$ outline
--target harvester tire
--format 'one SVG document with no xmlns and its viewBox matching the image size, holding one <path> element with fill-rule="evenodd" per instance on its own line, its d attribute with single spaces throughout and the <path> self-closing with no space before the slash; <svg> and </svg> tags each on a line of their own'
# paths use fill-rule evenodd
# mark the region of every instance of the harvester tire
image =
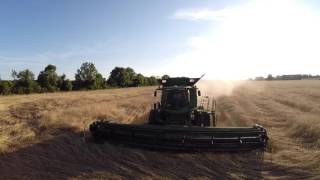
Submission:
<svg viewBox="0 0 320 180">
<path fill-rule="evenodd" d="M 210 124 L 213 128 L 214 127 L 217 125 L 217 117 L 215 113 L 211 113 L 210 116 Z"/>
<path fill-rule="evenodd" d="M 204 127 L 212 126 L 211 125 L 212 121 L 211 114 L 209 113 L 202 113 L 201 115 L 203 118 L 203 122 L 202 122 Z"/>
<path fill-rule="evenodd" d="M 149 118 L 148 122 L 149 120 L 149 124 L 156 124 L 155 119 L 155 110 L 150 110 L 149 117 Z"/>
</svg>

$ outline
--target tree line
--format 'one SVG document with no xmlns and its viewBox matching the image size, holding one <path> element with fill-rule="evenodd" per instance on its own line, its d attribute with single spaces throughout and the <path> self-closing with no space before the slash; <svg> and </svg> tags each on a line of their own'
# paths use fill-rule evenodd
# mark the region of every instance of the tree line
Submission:
<svg viewBox="0 0 320 180">
<path fill-rule="evenodd" d="M 149 86 L 156 85 L 158 82 L 154 76 L 148 77 L 136 72 L 130 67 L 125 68 L 123 67 L 115 67 L 111 72 L 108 79 L 104 78 L 101 73 L 99 73 L 94 64 L 89 62 L 84 62 L 81 66 L 77 71 L 75 75 L 75 79 L 71 80 L 67 79 L 65 74 L 58 75 L 56 66 L 50 64 L 45 67 L 39 74 L 36 78 L 33 72 L 28 69 L 23 70 L 18 72 L 13 70 L 11 75 L 14 80 L 0 80 L 0 95 L 19 94 L 41 93 L 48 92 L 64 91 L 81 90 L 93 90 L 110 88 L 121 87 L 128 87 Z"/>
<path fill-rule="evenodd" d="M 297 80 L 312 79 L 316 79 L 320 80 L 320 75 L 301 74 L 285 75 L 280 75 L 274 76 L 271 74 L 270 74 L 265 78 L 261 76 L 259 76 L 254 79 L 249 79 L 252 80 L 259 81 L 270 80 L 268 81 L 273 80 Z"/>
</svg>

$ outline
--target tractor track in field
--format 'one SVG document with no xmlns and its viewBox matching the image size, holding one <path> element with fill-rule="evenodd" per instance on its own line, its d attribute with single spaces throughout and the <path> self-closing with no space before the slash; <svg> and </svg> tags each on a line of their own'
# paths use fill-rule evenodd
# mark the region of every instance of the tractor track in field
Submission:
<svg viewBox="0 0 320 180">
<path fill-rule="evenodd" d="M 272 155 L 275 163 L 283 164 L 293 169 L 297 169 L 297 171 L 304 172 L 309 175 L 305 177 L 299 177 L 302 178 L 310 178 L 315 176 L 319 176 L 318 170 L 320 170 L 318 167 L 313 170 L 309 170 L 319 165 L 320 164 L 313 159 L 319 159 L 320 153 L 309 148 L 306 148 L 305 144 L 296 138 L 291 136 L 292 127 L 295 122 L 291 119 L 296 119 L 297 112 L 302 113 L 307 113 L 311 112 L 310 107 L 304 105 L 297 101 L 298 105 L 294 103 L 289 100 L 284 101 L 280 100 L 280 102 L 278 97 L 265 95 L 263 97 L 260 95 L 253 100 L 253 104 L 266 116 L 267 120 L 265 120 L 265 126 L 268 130 L 270 135 L 273 139 L 271 141 L 272 151 Z M 280 93 L 279 97 L 283 98 Z"/>
<path fill-rule="evenodd" d="M 261 124 L 268 129 L 268 133 L 270 138 L 269 147 L 265 156 L 262 173 L 264 178 L 290 178 L 284 168 L 288 169 L 295 169 L 294 178 L 303 179 L 312 177 L 318 174 L 311 172 L 310 171 L 309 167 L 302 167 L 301 164 L 307 159 L 311 160 L 312 158 L 305 156 L 295 156 L 295 154 L 308 154 L 309 150 L 305 149 L 303 145 L 290 137 L 286 129 L 290 127 L 287 121 L 290 116 L 284 114 L 279 110 L 274 108 L 274 103 L 283 106 L 285 105 L 273 99 L 271 103 L 258 99 L 261 98 L 266 99 L 266 97 L 255 96 L 251 101 L 247 101 L 248 97 L 240 91 L 240 93 L 230 97 L 220 97 L 219 102 L 223 106 L 219 108 L 221 118 L 218 119 L 225 125 L 235 125 L 231 122 L 236 120 L 237 124 L 247 125 L 249 121 Z M 246 116 L 244 119 L 241 115 L 243 111 L 247 112 Z M 228 104 L 228 108 L 223 104 Z M 242 104 L 240 108 L 236 107 Z M 243 121 L 246 117 L 247 121 Z"/>
</svg>

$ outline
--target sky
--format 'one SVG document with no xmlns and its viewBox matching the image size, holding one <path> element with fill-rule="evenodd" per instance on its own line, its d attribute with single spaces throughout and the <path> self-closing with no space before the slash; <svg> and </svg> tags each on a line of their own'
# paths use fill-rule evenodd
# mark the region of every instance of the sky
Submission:
<svg viewBox="0 0 320 180">
<path fill-rule="evenodd" d="M 37 75 L 48 64 L 56 65 L 59 74 L 65 73 L 69 79 L 73 79 L 76 72 L 83 62 L 93 62 L 106 79 L 114 66 L 131 67 L 137 72 L 149 76 L 153 75 L 158 76 L 165 74 L 172 76 L 189 76 L 198 77 L 206 73 L 205 79 L 247 79 L 251 77 L 260 76 L 290 74 L 320 74 L 320 32 L 320 5 L 318 1 L 270 0 L 253 1 L 245 0 L 204 0 L 200 1 L 192 0 L 77 0 L 1 0 L 0 5 L 0 79 L 10 79 L 12 69 L 19 71 L 29 68 Z"/>
</svg>

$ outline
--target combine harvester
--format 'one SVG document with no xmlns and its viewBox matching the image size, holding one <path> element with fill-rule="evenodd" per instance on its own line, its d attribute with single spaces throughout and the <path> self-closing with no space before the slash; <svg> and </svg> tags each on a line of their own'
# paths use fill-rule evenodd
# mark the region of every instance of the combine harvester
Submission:
<svg viewBox="0 0 320 180">
<path fill-rule="evenodd" d="M 207 96 L 203 97 L 198 89 L 195 85 L 201 78 L 190 78 L 183 77 L 179 78 L 170 78 L 161 80 L 159 88 L 155 91 L 154 96 L 157 96 L 157 91 L 161 91 L 161 102 L 156 102 L 150 112 L 148 123 L 140 125 L 132 124 L 120 124 L 109 121 L 100 120 L 93 122 L 90 126 L 90 130 L 95 142 L 100 143 L 108 141 L 119 144 L 155 149 L 172 150 L 209 150 L 228 151 L 249 150 L 259 148 L 265 148 L 268 140 L 266 129 L 257 124 L 252 127 L 215 127 L 217 123 L 216 108 L 216 101 Z"/>
</svg>

